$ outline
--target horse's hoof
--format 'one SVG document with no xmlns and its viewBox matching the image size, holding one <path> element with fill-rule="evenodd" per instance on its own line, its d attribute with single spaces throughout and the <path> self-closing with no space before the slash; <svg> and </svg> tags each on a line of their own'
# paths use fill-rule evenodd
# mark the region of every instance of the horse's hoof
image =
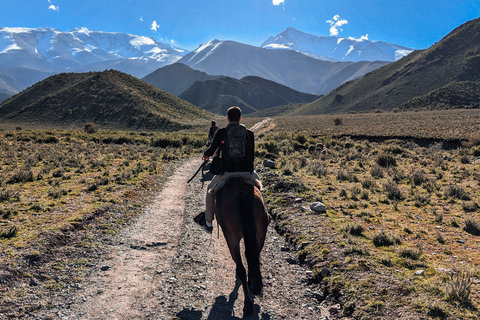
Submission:
<svg viewBox="0 0 480 320">
<path fill-rule="evenodd" d="M 248 316 L 253 314 L 254 309 L 253 307 L 253 303 L 247 303 L 249 304 L 245 304 L 243 310 L 244 316 Z"/>
</svg>

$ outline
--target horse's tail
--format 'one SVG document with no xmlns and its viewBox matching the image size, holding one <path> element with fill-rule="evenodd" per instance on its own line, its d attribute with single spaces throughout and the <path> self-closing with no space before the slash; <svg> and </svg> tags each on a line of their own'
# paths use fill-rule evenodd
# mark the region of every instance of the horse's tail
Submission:
<svg viewBox="0 0 480 320">
<path fill-rule="evenodd" d="M 235 199 L 237 211 L 241 219 L 243 235 L 245 246 L 245 254 L 248 266 L 248 284 L 253 294 L 257 295 L 261 294 L 263 286 L 260 268 L 260 251 L 257 239 L 257 233 L 255 221 L 253 200 L 249 194 L 244 192 L 239 192 Z"/>
</svg>

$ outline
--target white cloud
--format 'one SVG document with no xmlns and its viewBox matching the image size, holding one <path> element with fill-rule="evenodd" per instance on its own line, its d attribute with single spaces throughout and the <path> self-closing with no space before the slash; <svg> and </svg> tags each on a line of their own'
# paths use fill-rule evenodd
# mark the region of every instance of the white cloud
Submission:
<svg viewBox="0 0 480 320">
<path fill-rule="evenodd" d="M 152 29 L 155 33 L 156 32 L 159 26 L 155 20 L 154 20 L 151 26 L 151 31 Z"/>
<path fill-rule="evenodd" d="M 59 6 L 51 5 L 50 5 L 48 9 L 51 10 L 58 11 L 59 10 Z"/>
<path fill-rule="evenodd" d="M 367 34 L 363 36 L 359 39 L 362 40 L 369 40 L 368 37 L 370 35 Z"/>
<path fill-rule="evenodd" d="M 143 21 L 143 16 L 141 16 L 139 20 L 143 22 L 144 20 Z"/>
<path fill-rule="evenodd" d="M 273 5 L 277 6 L 283 4 L 284 4 L 284 0 L 271 0 L 273 1 Z"/>
<path fill-rule="evenodd" d="M 326 23 L 329 23 L 331 27 L 330 28 L 330 36 L 338 36 L 339 32 L 339 30 L 342 31 L 344 30 L 340 28 L 340 27 L 346 24 L 348 24 L 348 21 L 344 19 L 341 19 L 339 15 L 335 15 L 332 19 L 333 20 L 327 20 Z"/>
</svg>

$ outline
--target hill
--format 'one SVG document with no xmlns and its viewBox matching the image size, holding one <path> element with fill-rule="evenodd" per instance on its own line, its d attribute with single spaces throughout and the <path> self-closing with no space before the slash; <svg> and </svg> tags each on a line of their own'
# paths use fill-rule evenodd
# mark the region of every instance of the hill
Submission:
<svg viewBox="0 0 480 320">
<path fill-rule="evenodd" d="M 403 103 L 400 107 L 401 110 L 418 110 L 422 109 L 437 110 L 442 110 L 463 108 L 468 109 L 480 109 L 480 82 L 463 81 L 461 82 L 452 82 L 441 88 L 433 91 L 421 96 L 413 98 L 407 102 Z"/>
<path fill-rule="evenodd" d="M 367 111 L 375 109 L 392 110 L 413 99 L 439 89 L 452 82 L 471 81 L 476 82 L 480 81 L 480 19 L 474 19 L 460 26 L 451 32 L 440 41 L 428 49 L 414 52 L 398 61 L 374 71 L 355 81 L 349 82 L 334 90 L 324 97 L 316 101 L 296 110 L 295 114 L 306 114 L 339 113 L 355 111 Z"/>
<path fill-rule="evenodd" d="M 259 77 L 249 76 L 239 80 L 229 77 L 225 77 L 213 80 L 202 81 L 198 81 L 185 91 L 179 97 L 195 105 L 212 112 L 225 115 L 229 107 L 236 105 L 242 108 L 243 113 L 246 114 L 264 109 L 287 104 L 311 102 L 319 98 L 319 96 L 300 92 L 283 85 Z"/>
<path fill-rule="evenodd" d="M 144 77 L 142 80 L 158 88 L 175 95 L 178 96 L 192 85 L 194 82 L 199 81 L 212 80 L 223 76 L 210 75 L 204 72 L 192 69 L 191 67 L 181 63 L 175 63 L 170 65 L 160 68 Z"/>
<path fill-rule="evenodd" d="M 188 119 L 209 119 L 213 116 L 206 111 L 146 83 L 130 75 L 113 70 L 101 72 L 77 73 L 64 73 L 52 76 L 46 79 L 5 101 L 0 106 L 0 118 L 10 122 L 20 122 L 65 125 L 82 125 L 89 122 L 99 125 L 120 128 L 166 130 L 176 130 L 188 127 L 191 123 Z"/>
<path fill-rule="evenodd" d="M 209 74 L 220 74 L 238 79 L 248 76 L 256 76 L 282 84 L 298 91 L 314 94 L 325 94 L 347 81 L 359 78 L 365 74 L 389 63 L 385 61 L 337 62 L 322 61 L 291 50 L 271 50 L 252 46 L 232 41 L 225 41 L 213 40 L 181 58 L 178 62 L 185 64 L 197 70 L 203 71 Z"/>
</svg>

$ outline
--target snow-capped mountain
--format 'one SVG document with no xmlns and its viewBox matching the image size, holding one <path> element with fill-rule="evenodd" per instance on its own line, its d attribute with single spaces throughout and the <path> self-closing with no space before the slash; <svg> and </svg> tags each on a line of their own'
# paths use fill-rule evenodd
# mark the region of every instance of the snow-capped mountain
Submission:
<svg viewBox="0 0 480 320">
<path fill-rule="evenodd" d="M 248 76 L 256 76 L 282 84 L 301 92 L 316 94 L 325 94 L 347 81 L 361 77 L 366 74 L 389 63 L 385 61 L 334 62 L 324 61 L 309 57 L 304 54 L 290 50 L 269 50 L 232 41 L 226 41 L 212 40 L 177 61 L 189 66 L 194 69 L 213 75 L 221 74 L 238 79 Z"/>
<path fill-rule="evenodd" d="M 187 52 L 157 41 L 152 38 L 123 33 L 115 33 L 96 31 L 80 28 L 65 32 L 50 28 L 10 28 L 2 27 L 0 31 L 0 89 L 5 88 L 4 93 L 22 89 L 54 73 L 67 72 L 102 71 L 106 69 L 114 69 L 125 72 L 140 78 L 166 65 L 176 62 Z M 1 85 L 4 81 L 8 85 Z"/>
<path fill-rule="evenodd" d="M 365 39 L 357 39 L 349 38 L 316 36 L 302 32 L 294 28 L 290 27 L 279 34 L 269 38 L 260 46 L 267 49 L 275 49 L 292 50 L 297 51 L 317 59 L 329 61 L 388 61 L 393 62 L 414 51 L 414 49 L 405 47 L 398 45 L 380 41 L 372 41 Z"/>
</svg>

